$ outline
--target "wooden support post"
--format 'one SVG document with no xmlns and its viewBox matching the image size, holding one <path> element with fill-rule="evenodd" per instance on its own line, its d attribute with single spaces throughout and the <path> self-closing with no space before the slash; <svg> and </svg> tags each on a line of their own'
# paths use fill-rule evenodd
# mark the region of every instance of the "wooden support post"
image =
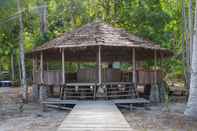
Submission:
<svg viewBox="0 0 197 131">
<path fill-rule="evenodd" d="M 98 84 L 97 82 L 98 87 L 98 91 L 95 87 L 94 91 L 95 89 L 95 93 L 96 92 L 94 97 L 99 96 L 97 95 L 102 95 L 104 94 L 100 92 L 104 92 L 101 90 L 103 90 L 101 86 L 102 86 L 102 73 L 101 75 L 102 71 L 101 58 L 101 48 L 99 45 L 97 55 L 97 60 L 96 65 L 97 63 L 97 80 Z"/>
<path fill-rule="evenodd" d="M 154 84 L 157 84 L 157 52 L 158 51 L 154 50 Z"/>
<path fill-rule="evenodd" d="M 45 81 L 46 79 L 46 84 L 49 84 L 49 79 L 50 81 L 49 76 L 49 71 L 48 66 L 48 62 L 46 60 L 46 68 L 45 66 L 46 70 L 46 76 L 45 74 L 46 78 Z"/>
<path fill-rule="evenodd" d="M 133 67 L 132 74 L 133 75 L 132 80 L 134 87 L 133 87 L 135 91 L 135 88 L 137 88 L 136 77 L 136 53 L 135 48 L 132 48 L 132 63 Z M 132 97 L 137 97 L 135 96 L 137 95 L 133 96 L 134 95 L 134 91 L 132 95 L 131 93 Z"/>
<path fill-rule="evenodd" d="M 33 84 L 35 81 L 35 77 L 36 65 L 36 61 L 35 57 L 33 57 L 32 61 L 33 67 L 32 72 L 33 80 Z"/>
<path fill-rule="evenodd" d="M 133 70 L 132 74 L 133 72 L 133 83 L 136 84 L 136 63 L 135 52 L 135 48 L 132 48 L 132 60 Z"/>
<path fill-rule="evenodd" d="M 151 101 L 155 103 L 158 103 L 160 100 L 159 87 L 158 88 L 157 77 L 157 52 L 158 51 L 154 50 L 154 82 L 151 88 L 151 92 L 149 100 L 150 98 L 150 102 Z"/>
<path fill-rule="evenodd" d="M 101 58 L 101 47 L 99 45 L 98 52 L 98 80 L 100 86 L 102 82 L 102 71 Z"/>
<path fill-rule="evenodd" d="M 63 62 L 65 62 L 64 49 L 62 49 L 62 83 L 64 86 L 65 82 L 65 63 Z"/>
<path fill-rule="evenodd" d="M 40 102 L 44 102 L 42 101 L 46 100 L 47 96 L 47 87 L 46 87 L 43 85 L 41 85 L 39 89 Z"/>
<path fill-rule="evenodd" d="M 47 87 L 44 86 L 43 83 L 44 85 L 43 76 L 43 52 L 41 52 L 40 57 L 40 80 L 41 84 L 40 82 L 41 86 L 40 84 L 39 94 L 40 98 L 40 102 L 44 101 L 47 97 Z"/>
<path fill-rule="evenodd" d="M 42 85 L 43 83 L 43 52 L 41 52 L 40 55 L 40 81 Z"/>
<path fill-rule="evenodd" d="M 38 85 L 39 83 L 38 79 L 39 80 L 38 78 L 39 76 L 38 77 L 39 73 L 38 75 L 39 69 L 39 63 L 38 65 L 39 61 L 39 57 L 37 55 L 33 58 L 35 58 L 34 61 L 35 62 L 34 66 L 34 70 L 33 71 L 34 75 L 33 78 L 34 76 L 33 80 L 35 80 L 33 82 Z"/>
<path fill-rule="evenodd" d="M 35 71 L 37 72 L 39 67 L 38 62 L 38 56 L 36 56 L 35 59 Z"/>
<path fill-rule="evenodd" d="M 37 64 L 37 58 L 36 60 L 37 56 L 36 58 L 34 56 L 32 62 L 33 66 L 32 73 L 33 78 L 32 91 L 32 98 L 33 102 L 37 102 L 39 97 L 39 91 L 37 83 L 38 84 L 37 82 L 36 84 L 36 76 L 35 76 Z"/>
<path fill-rule="evenodd" d="M 62 56 L 62 85 L 60 87 L 60 99 L 64 99 L 64 92 L 65 78 L 65 61 L 64 48 L 61 50 Z"/>
</svg>

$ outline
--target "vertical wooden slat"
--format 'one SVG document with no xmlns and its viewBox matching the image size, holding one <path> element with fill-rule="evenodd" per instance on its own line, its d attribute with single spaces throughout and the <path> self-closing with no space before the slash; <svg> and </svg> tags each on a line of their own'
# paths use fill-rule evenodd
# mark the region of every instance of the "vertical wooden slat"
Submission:
<svg viewBox="0 0 197 131">
<path fill-rule="evenodd" d="M 154 84 L 157 84 L 157 52 L 158 51 L 154 50 Z"/>
<path fill-rule="evenodd" d="M 40 55 L 40 76 L 41 84 L 43 84 L 43 52 L 41 52 Z"/>
<path fill-rule="evenodd" d="M 49 75 L 48 62 L 46 60 L 46 73 L 45 71 L 46 75 L 45 73 L 46 77 L 46 84 L 49 84 Z"/>
<path fill-rule="evenodd" d="M 37 55 L 35 57 L 35 66 L 34 64 L 35 68 L 35 73 L 34 71 L 35 75 L 35 78 L 34 79 L 36 84 L 39 84 L 38 78 L 39 78 L 38 74 L 39 76 L 38 71 L 39 67 L 38 62 L 39 59 Z"/>
<path fill-rule="evenodd" d="M 32 62 L 33 66 L 32 73 L 33 79 L 33 83 L 35 83 L 35 74 L 36 68 L 35 70 L 36 66 L 36 62 L 35 57 L 33 57 Z"/>
<path fill-rule="evenodd" d="M 136 59 L 135 54 L 136 56 L 135 52 L 135 48 L 132 48 L 132 61 L 133 69 L 132 74 L 133 72 L 133 77 L 132 81 L 135 86 L 136 83 Z"/>
<path fill-rule="evenodd" d="M 64 56 L 65 58 L 64 53 L 64 49 L 62 49 L 62 84 L 65 84 L 65 62 L 64 64 L 65 60 Z"/>
<path fill-rule="evenodd" d="M 32 91 L 32 98 L 34 102 L 37 102 L 39 98 L 39 86 L 38 88 L 39 81 L 37 80 L 39 80 L 37 72 L 38 67 L 37 63 L 38 65 L 38 60 L 37 56 L 34 56 L 32 62 L 33 66 L 32 73 L 33 78 Z"/>
<path fill-rule="evenodd" d="M 38 69 L 38 56 L 37 55 L 33 58 L 35 58 L 35 73 Z"/>
<path fill-rule="evenodd" d="M 101 47 L 99 45 L 98 52 L 98 74 L 99 86 L 102 82 L 102 70 L 101 67 L 102 69 L 101 64 Z"/>
<path fill-rule="evenodd" d="M 11 72 L 12 76 L 12 80 L 13 82 L 15 78 L 15 74 L 14 61 L 14 55 L 15 54 L 11 53 Z"/>
</svg>

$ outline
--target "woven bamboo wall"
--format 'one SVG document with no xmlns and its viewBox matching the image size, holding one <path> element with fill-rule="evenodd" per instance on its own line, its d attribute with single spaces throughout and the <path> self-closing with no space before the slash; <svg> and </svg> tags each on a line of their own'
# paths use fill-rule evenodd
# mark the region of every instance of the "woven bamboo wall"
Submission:
<svg viewBox="0 0 197 131">
<path fill-rule="evenodd" d="M 137 83 L 140 84 L 153 84 L 154 82 L 154 73 L 156 73 L 152 70 L 137 70 Z M 156 71 L 157 75 L 157 82 L 160 82 L 162 79 L 162 74 L 160 70 L 158 70 Z"/>
<path fill-rule="evenodd" d="M 95 69 L 80 69 L 78 73 L 77 74 L 77 81 L 80 82 L 96 82 L 97 80 L 97 70 Z M 102 81 L 105 82 L 120 82 L 121 80 L 121 71 L 117 69 L 102 69 Z"/>
<path fill-rule="evenodd" d="M 62 83 L 62 72 L 59 70 L 55 70 L 51 71 L 44 71 L 44 79 L 43 79 L 45 84 L 52 85 L 58 85 Z"/>
<path fill-rule="evenodd" d="M 43 80 L 44 84 L 51 85 L 58 85 L 62 83 L 62 75 L 60 70 L 55 70 L 51 71 L 44 71 L 43 74 Z M 33 82 L 39 84 L 41 84 L 41 81 L 40 77 L 41 77 L 40 75 L 40 71 L 36 71 L 34 74 L 35 78 L 34 76 Z"/>
<path fill-rule="evenodd" d="M 92 68 L 93 69 L 89 68 L 90 69 L 81 69 L 76 73 L 66 73 L 65 76 L 66 82 L 90 82 L 92 83 L 97 82 L 97 70 Z M 119 82 L 123 81 L 126 82 L 132 82 L 132 72 L 122 72 L 121 70 L 117 69 L 102 69 L 102 82 Z M 62 83 L 62 74 L 61 70 L 55 70 L 51 71 L 44 71 L 43 74 L 43 78 L 44 84 L 53 85 L 58 85 Z M 145 85 L 146 84 L 153 84 L 154 82 L 154 71 L 146 70 L 138 70 L 136 71 L 137 79 L 137 83 Z M 40 78 L 40 72 L 38 71 L 37 70 L 34 74 L 35 77 L 34 78 L 33 82 L 36 83 L 40 84 L 41 83 Z M 161 71 L 157 70 L 157 80 L 159 83 L 162 79 L 162 75 Z"/>
<path fill-rule="evenodd" d="M 96 82 L 97 80 L 97 73 L 96 69 L 80 69 L 77 73 L 77 81 L 80 82 Z"/>
</svg>

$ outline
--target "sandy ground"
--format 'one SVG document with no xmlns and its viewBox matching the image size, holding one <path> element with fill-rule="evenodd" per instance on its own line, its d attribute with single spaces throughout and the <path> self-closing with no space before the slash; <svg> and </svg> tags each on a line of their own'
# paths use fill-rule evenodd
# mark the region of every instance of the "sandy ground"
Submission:
<svg viewBox="0 0 197 131">
<path fill-rule="evenodd" d="M 42 112 L 42 109 L 40 105 L 31 103 L 27 104 L 24 105 L 24 111 L 20 113 L 19 106 L 15 103 L 17 103 L 14 98 L 16 98 L 19 93 L 19 89 L 17 88 L 0 88 L 0 105 L 1 103 L 0 110 L 0 131 L 56 131 L 56 130 L 69 112 L 70 111 L 60 110 L 50 109 L 46 112 Z"/>
<path fill-rule="evenodd" d="M 183 103 L 173 103 L 169 105 L 169 107 L 170 111 L 169 112 L 165 106 L 165 105 L 150 106 L 151 110 L 137 109 L 131 112 L 127 110 L 123 109 L 121 110 L 123 113 L 126 119 L 129 123 L 132 128 L 137 131 L 197 131 L 197 121 L 195 121 L 185 117 L 183 114 L 184 110 L 186 105 Z"/>
<path fill-rule="evenodd" d="M 22 113 L 18 112 L 13 110 L 2 114 L 0 120 L 0 131 L 55 131 L 61 123 L 64 118 L 68 112 L 65 111 L 53 110 L 46 112 L 43 113 L 40 109 L 38 105 L 29 104 L 24 107 L 24 112 Z"/>
<path fill-rule="evenodd" d="M 0 111 L 0 131 L 56 131 L 58 127 L 69 112 L 70 111 L 50 109 L 48 112 L 42 112 L 41 107 L 37 104 L 31 103 L 24 105 L 24 110 L 21 114 L 15 102 L 12 102 L 14 97 L 18 97 L 17 96 L 18 89 L 12 89 L 0 88 L 0 104 L 1 102 Z M 185 118 L 183 114 L 185 107 L 185 103 L 173 103 L 169 105 L 169 112 L 165 105 L 150 106 L 150 110 L 146 110 L 142 108 L 138 109 L 135 109 L 131 112 L 125 109 L 121 109 L 121 111 L 131 126 L 135 131 L 197 131 L 197 121 L 193 121 Z"/>
</svg>

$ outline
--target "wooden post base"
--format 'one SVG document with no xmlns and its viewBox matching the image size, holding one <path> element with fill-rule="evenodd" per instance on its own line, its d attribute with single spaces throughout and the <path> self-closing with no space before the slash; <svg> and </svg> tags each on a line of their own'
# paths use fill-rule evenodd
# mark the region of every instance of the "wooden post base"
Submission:
<svg viewBox="0 0 197 131">
<path fill-rule="evenodd" d="M 159 93 L 159 88 L 158 84 L 154 84 L 153 86 L 152 84 L 151 91 L 150 98 L 149 98 L 152 103 L 156 103 L 160 102 Z"/>
<path fill-rule="evenodd" d="M 32 87 L 32 101 L 34 102 L 38 102 L 39 100 L 39 88 L 37 84 L 33 84 Z"/>
<path fill-rule="evenodd" d="M 47 87 L 43 85 L 40 85 L 39 95 L 39 99 L 41 103 L 42 102 L 47 99 Z"/>
</svg>

